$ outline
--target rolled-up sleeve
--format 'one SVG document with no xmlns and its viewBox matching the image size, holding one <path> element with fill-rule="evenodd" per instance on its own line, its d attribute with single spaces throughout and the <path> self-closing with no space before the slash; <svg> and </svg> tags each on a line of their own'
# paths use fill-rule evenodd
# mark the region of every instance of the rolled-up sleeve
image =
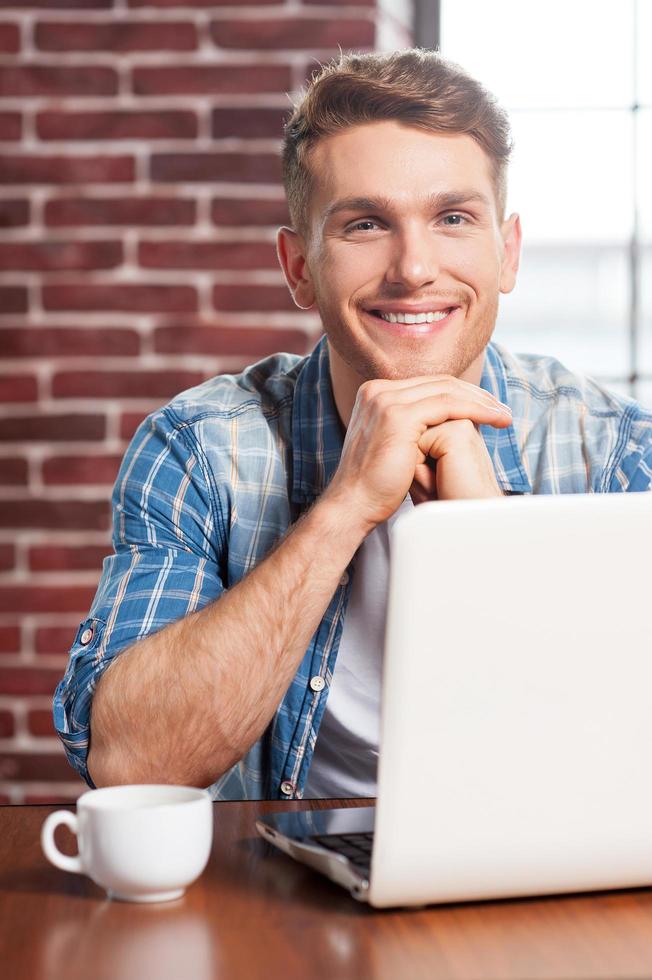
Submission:
<svg viewBox="0 0 652 980">
<path fill-rule="evenodd" d="M 123 461 L 113 492 L 113 555 L 105 559 L 102 574 L 88 618 L 79 625 L 65 673 L 56 690 L 53 705 L 54 723 L 72 767 L 92 786 L 87 766 L 90 733 L 89 722 L 93 695 L 100 677 L 118 654 L 146 636 L 204 606 L 224 593 L 222 550 L 225 532 L 211 482 L 194 450 L 187 428 L 167 409 L 146 418 L 135 435 Z"/>
</svg>

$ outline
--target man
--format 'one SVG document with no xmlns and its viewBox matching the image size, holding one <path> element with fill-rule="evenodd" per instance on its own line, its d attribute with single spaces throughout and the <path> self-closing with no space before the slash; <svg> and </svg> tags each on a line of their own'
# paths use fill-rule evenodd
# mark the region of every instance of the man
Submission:
<svg viewBox="0 0 652 980">
<path fill-rule="evenodd" d="M 513 355 L 491 342 L 500 295 L 514 288 L 521 245 L 519 217 L 504 215 L 510 138 L 506 114 L 477 82 L 433 52 L 405 51 L 396 54 L 343 57 L 315 78 L 286 127 L 283 163 L 293 229 L 280 229 L 277 252 L 297 306 L 318 309 L 326 335 L 307 359 L 279 353 L 234 376 L 221 376 L 181 395 L 142 424 L 125 458 L 114 491 L 114 543 L 88 620 L 81 624 L 64 678 L 55 695 L 54 720 L 72 764 L 90 783 L 171 782 L 210 786 L 214 798 L 289 798 L 375 794 L 381 659 L 391 526 L 399 511 L 428 500 L 524 493 L 649 491 L 652 481 L 652 415 L 546 358 Z M 470 561 L 492 562 L 465 541 Z M 423 626 L 436 629 L 437 605 L 433 595 L 432 623 Z"/>
</svg>

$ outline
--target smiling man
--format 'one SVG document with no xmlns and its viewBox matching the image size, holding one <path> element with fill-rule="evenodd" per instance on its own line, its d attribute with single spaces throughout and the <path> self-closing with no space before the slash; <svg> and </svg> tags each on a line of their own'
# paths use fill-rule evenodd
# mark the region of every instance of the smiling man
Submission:
<svg viewBox="0 0 652 980">
<path fill-rule="evenodd" d="M 532 493 L 646 491 L 652 485 L 652 415 L 546 357 L 514 355 L 491 341 L 501 294 L 515 286 L 521 240 L 519 217 L 504 215 L 510 142 L 507 116 L 480 84 L 433 52 L 405 51 L 390 55 L 344 56 L 313 79 L 285 128 L 284 176 L 293 227 L 279 230 L 278 255 L 296 304 L 319 311 L 325 334 L 309 357 L 275 354 L 235 376 L 224 375 L 178 396 L 143 423 L 128 450 L 114 489 L 114 554 L 107 559 L 90 615 L 80 626 L 54 705 L 54 720 L 72 764 L 90 783 L 173 782 L 210 786 L 215 799 L 374 795 L 390 527 L 400 512 L 426 500 Z"/>
</svg>

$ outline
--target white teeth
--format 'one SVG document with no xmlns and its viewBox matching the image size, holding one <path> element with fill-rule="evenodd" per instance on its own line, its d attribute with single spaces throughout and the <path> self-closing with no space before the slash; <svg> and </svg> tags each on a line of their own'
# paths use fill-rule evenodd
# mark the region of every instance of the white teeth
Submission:
<svg viewBox="0 0 652 980">
<path fill-rule="evenodd" d="M 417 314 L 389 313 L 379 312 L 381 318 L 391 323 L 415 324 L 422 323 L 430 323 L 441 320 L 448 315 L 449 310 L 437 311 Z"/>
</svg>

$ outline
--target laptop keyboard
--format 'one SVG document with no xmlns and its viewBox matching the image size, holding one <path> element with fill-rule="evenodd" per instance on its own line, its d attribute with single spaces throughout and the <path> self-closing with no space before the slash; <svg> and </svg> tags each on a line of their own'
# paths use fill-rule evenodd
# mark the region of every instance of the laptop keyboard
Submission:
<svg viewBox="0 0 652 980">
<path fill-rule="evenodd" d="M 368 833 L 317 835 L 311 836 L 310 840 L 314 841 L 326 848 L 334 851 L 344 856 L 358 869 L 368 874 L 370 870 L 371 854 L 373 843 L 373 831 Z"/>
</svg>

